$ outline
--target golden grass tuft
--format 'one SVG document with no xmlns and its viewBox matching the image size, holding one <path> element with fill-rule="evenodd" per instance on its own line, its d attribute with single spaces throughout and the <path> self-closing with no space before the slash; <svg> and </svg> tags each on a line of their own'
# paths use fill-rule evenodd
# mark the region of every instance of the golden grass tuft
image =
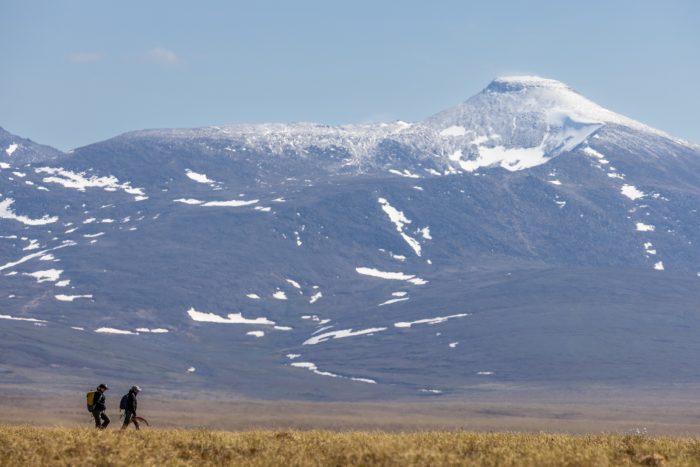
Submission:
<svg viewBox="0 0 700 467">
<path fill-rule="evenodd" d="M 700 466 L 700 440 L 692 438 L 682 438 L 611 435 L 591 435 L 579 436 L 556 434 L 442 432 L 389 433 L 385 432 L 277 431 L 253 431 L 233 432 L 202 430 L 149 430 L 120 432 L 116 429 L 97 431 L 93 429 L 43 428 L 0 426 L 0 466 L 114 466 L 127 465 L 150 466 L 209 466 L 230 465 L 253 466 L 341 466 L 345 465 L 380 466 L 623 466 L 639 465 L 658 466 Z"/>
</svg>

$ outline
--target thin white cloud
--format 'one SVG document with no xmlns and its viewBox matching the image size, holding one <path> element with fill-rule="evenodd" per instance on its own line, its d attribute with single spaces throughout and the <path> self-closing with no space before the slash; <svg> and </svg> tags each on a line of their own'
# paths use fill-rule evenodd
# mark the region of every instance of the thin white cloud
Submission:
<svg viewBox="0 0 700 467">
<path fill-rule="evenodd" d="M 176 65 L 181 63 L 182 61 L 177 55 L 176 53 L 171 50 L 161 47 L 156 47 L 146 52 L 143 57 L 147 62 L 164 65 Z"/>
<path fill-rule="evenodd" d="M 97 51 L 84 51 L 80 52 L 74 52 L 68 56 L 69 61 L 75 63 L 88 63 L 100 61 L 104 59 L 104 53 Z"/>
</svg>

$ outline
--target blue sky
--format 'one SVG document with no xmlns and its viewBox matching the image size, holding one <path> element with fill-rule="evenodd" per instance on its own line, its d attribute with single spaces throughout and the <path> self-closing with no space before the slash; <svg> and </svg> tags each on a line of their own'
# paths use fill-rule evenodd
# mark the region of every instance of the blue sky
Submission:
<svg viewBox="0 0 700 467">
<path fill-rule="evenodd" d="M 327 1 L 96 1 L 68 1 L 0 0 L 0 125 L 14 133 L 67 150 L 138 128 L 189 127 L 239 122 L 310 121 L 332 124 L 399 119 L 414 122 L 462 101 L 483 89 L 494 76 L 518 73 L 534 74 L 561 80 L 602 106 L 700 144 L 700 2 L 692 0 L 522 1 Z"/>
</svg>

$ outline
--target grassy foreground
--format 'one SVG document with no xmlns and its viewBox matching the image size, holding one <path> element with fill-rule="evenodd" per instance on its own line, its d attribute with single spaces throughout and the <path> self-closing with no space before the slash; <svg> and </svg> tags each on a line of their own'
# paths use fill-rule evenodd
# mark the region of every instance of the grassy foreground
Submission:
<svg viewBox="0 0 700 467">
<path fill-rule="evenodd" d="M 344 465 L 427 466 L 459 465 L 496 466 L 582 466 L 659 465 L 700 466 L 700 440 L 691 438 L 652 438 L 639 436 L 607 435 L 576 436 L 556 434 L 532 434 L 445 432 L 394 433 L 378 432 L 268 431 L 225 432 L 202 430 L 149 430 L 121 432 L 117 430 L 98 432 L 92 429 L 0 427 L 0 466 L 43 466 L 132 465 L 145 466 L 168 465 L 241 465 L 340 466 Z"/>
</svg>

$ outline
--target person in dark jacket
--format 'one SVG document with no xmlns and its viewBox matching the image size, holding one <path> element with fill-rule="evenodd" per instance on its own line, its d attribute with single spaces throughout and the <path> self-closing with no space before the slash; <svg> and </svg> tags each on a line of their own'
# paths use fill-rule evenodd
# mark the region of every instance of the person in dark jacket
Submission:
<svg viewBox="0 0 700 467">
<path fill-rule="evenodd" d="M 95 421 L 96 428 L 101 429 L 105 429 L 109 425 L 110 421 L 109 417 L 106 414 L 106 397 L 104 393 L 109 389 L 105 384 L 100 384 L 96 389 L 94 403 L 94 408 L 92 413 Z"/>
<path fill-rule="evenodd" d="M 127 402 L 124 417 L 124 421 L 122 426 L 122 430 L 127 428 L 130 422 L 134 422 L 133 423 L 137 431 L 140 429 L 138 421 L 133 417 L 136 417 L 137 405 L 137 396 L 140 391 L 141 390 L 139 386 L 132 386 L 132 387 L 127 395 Z"/>
</svg>

